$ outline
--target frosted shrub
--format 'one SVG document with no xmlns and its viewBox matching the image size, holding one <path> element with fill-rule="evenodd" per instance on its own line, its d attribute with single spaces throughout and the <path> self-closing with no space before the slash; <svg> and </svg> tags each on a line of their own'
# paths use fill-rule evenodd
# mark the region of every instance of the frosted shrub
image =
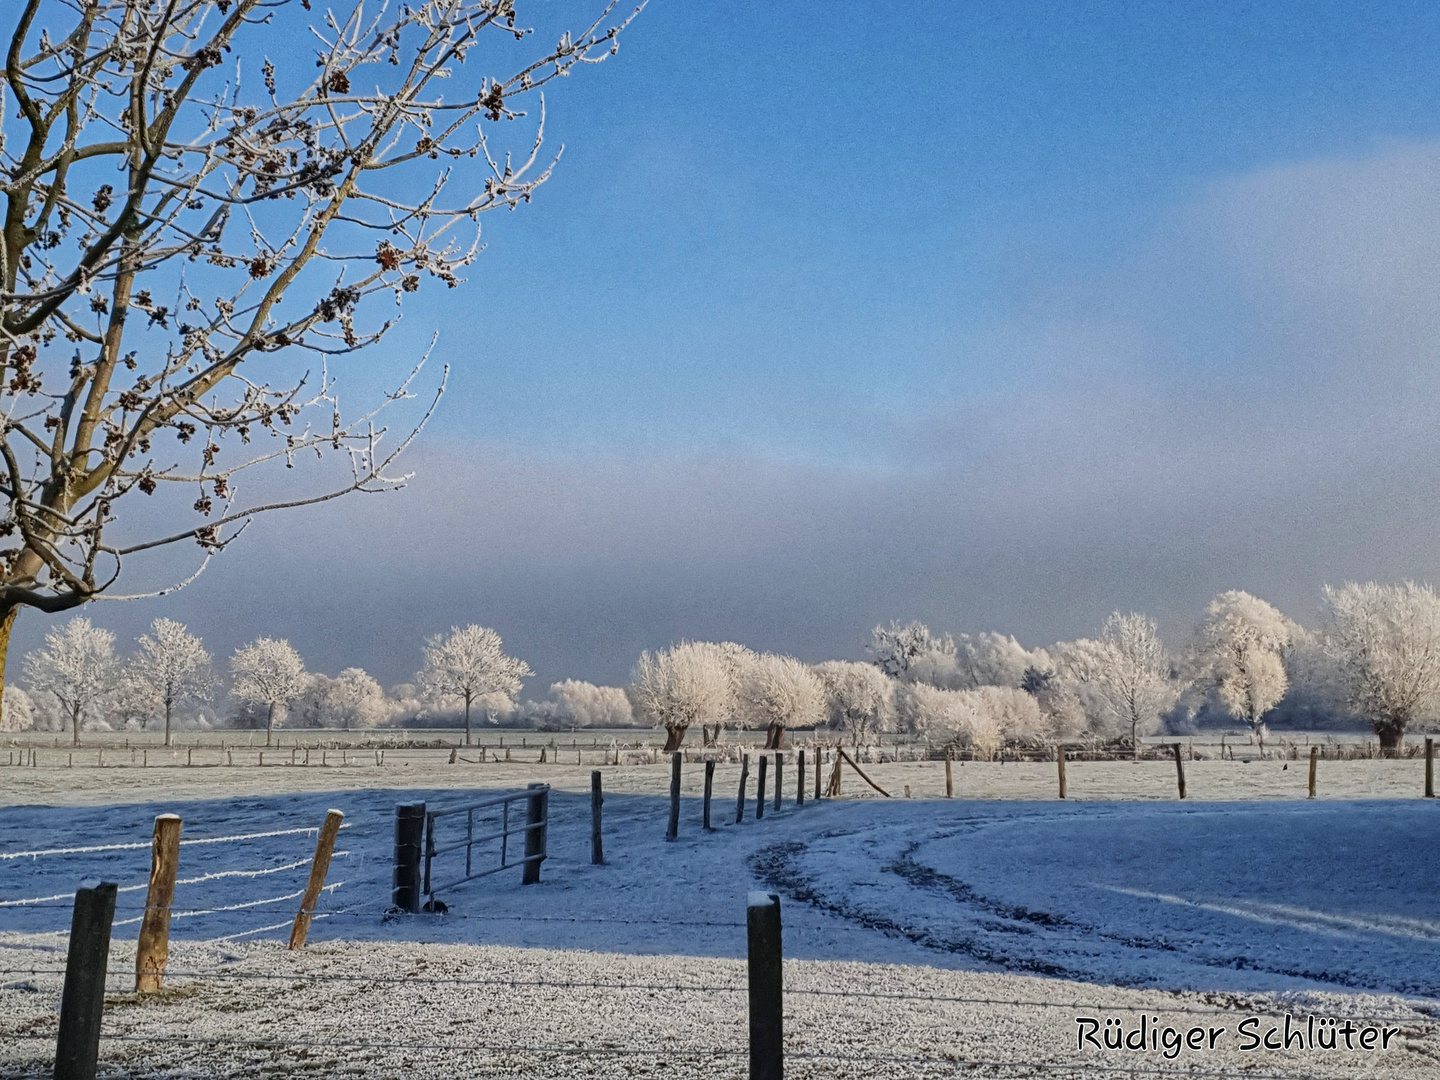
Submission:
<svg viewBox="0 0 1440 1080">
<path fill-rule="evenodd" d="M 991 761 L 1004 743 L 1004 737 L 999 724 L 994 717 L 973 706 L 967 710 L 958 732 L 961 744 L 970 748 L 982 759 Z"/>
<path fill-rule="evenodd" d="M 630 702 L 623 688 L 602 686 L 579 680 L 569 679 L 551 685 L 550 692 L 557 705 L 557 714 L 577 727 L 615 728 L 632 726 L 635 720 Z"/>
<path fill-rule="evenodd" d="M 1006 742 L 1035 743 L 1047 737 L 1045 721 L 1035 697 L 1023 691 L 1006 687 L 987 686 L 965 691 L 944 690 L 921 684 L 905 687 L 898 695 L 902 713 L 907 714 L 915 732 L 929 738 L 973 747 L 987 759 Z"/>
<path fill-rule="evenodd" d="M 814 666 L 813 670 L 825 687 L 829 726 L 844 731 L 856 747 L 875 733 L 894 730 L 896 722 L 896 684 L 877 665 L 847 661 L 829 661 Z"/>
<path fill-rule="evenodd" d="M 34 723 L 34 706 L 30 695 L 18 686 L 5 686 L 3 692 L 3 705 L 0 705 L 0 731 L 15 732 L 32 730 Z"/>
</svg>

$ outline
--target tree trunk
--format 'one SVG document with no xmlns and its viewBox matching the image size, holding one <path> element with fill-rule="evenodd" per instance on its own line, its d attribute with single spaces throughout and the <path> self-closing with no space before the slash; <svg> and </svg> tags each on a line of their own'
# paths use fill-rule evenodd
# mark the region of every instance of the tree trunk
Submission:
<svg viewBox="0 0 1440 1080">
<path fill-rule="evenodd" d="M 1138 718 L 1132 718 L 1132 760 L 1137 761 L 1139 757 L 1138 748 Z"/>
<path fill-rule="evenodd" d="M 674 725 L 666 724 L 667 739 L 661 753 L 670 753 L 679 749 L 685 735 L 688 725 Z"/>
<path fill-rule="evenodd" d="M 777 721 L 769 723 L 764 749 L 783 749 L 783 740 L 785 732 L 785 723 Z"/>
<path fill-rule="evenodd" d="M 467 694 L 465 697 L 465 744 L 468 748 L 471 744 L 471 696 Z"/>
<path fill-rule="evenodd" d="M 171 744 L 171 726 L 173 706 L 173 700 L 171 696 L 167 695 L 165 702 L 165 718 L 164 745 L 168 748 Z"/>
<path fill-rule="evenodd" d="M 266 747 L 272 746 L 273 730 L 273 725 L 277 707 L 277 703 L 273 701 L 269 704 L 267 715 L 267 736 Z"/>
<path fill-rule="evenodd" d="M 1403 721 L 1375 721 L 1374 728 L 1379 740 L 1379 744 L 1382 757 L 1400 757 L 1402 748 L 1404 727 Z"/>
<path fill-rule="evenodd" d="M 72 706 L 72 721 L 73 743 L 76 748 L 80 745 L 79 734 L 79 727 L 81 710 L 81 706 L 78 702 Z"/>
<path fill-rule="evenodd" d="M 11 631 L 18 611 L 18 607 L 10 607 L 0 618 L 0 730 L 3 730 L 4 717 L 3 706 L 3 693 L 5 682 L 5 668 Z"/>
</svg>

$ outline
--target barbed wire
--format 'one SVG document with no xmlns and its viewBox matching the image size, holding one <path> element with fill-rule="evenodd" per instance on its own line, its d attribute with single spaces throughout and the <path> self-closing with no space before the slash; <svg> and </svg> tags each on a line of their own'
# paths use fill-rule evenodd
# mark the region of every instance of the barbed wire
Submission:
<svg viewBox="0 0 1440 1080">
<path fill-rule="evenodd" d="M 176 887 L 229 878 L 255 878 L 311 865 L 312 859 L 306 858 L 279 866 L 250 870 L 229 870 L 208 872 L 191 878 L 178 879 L 175 883 Z M 46 906 L 48 902 L 62 900 L 73 900 L 73 891 L 40 897 L 0 901 L 0 908 L 11 907 L 31 907 Z M 127 893 L 148 888 L 148 882 L 117 887 L 117 893 Z M 332 852 L 332 858 L 348 857 L 349 851 Z M 117 907 L 117 910 L 136 910 L 132 907 Z M 54 904 L 48 906 L 69 907 L 69 904 Z M 183 910 L 172 906 L 171 911 Z"/>
<path fill-rule="evenodd" d="M 33 859 L 53 855 L 84 854 L 112 851 L 150 849 L 153 845 L 153 839 L 148 841 L 113 844 L 80 846 L 0 853 L 0 860 L 27 858 Z M 184 839 L 179 840 L 180 846 L 204 845 L 232 842 L 239 842 L 279 836 L 306 834 L 313 835 L 319 832 L 320 826 L 312 826 L 225 836 Z M 350 828 L 350 823 L 341 823 L 340 829 Z"/>
</svg>

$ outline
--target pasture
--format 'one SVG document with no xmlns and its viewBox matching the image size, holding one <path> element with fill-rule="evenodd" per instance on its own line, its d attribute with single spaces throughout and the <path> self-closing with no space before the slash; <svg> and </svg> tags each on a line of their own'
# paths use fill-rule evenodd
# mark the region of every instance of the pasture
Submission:
<svg viewBox="0 0 1440 1080">
<path fill-rule="evenodd" d="M 4 775 L 0 867 L 0 1075 L 29 1075 L 50 1060 L 72 890 L 86 876 L 119 883 L 101 1054 L 105 1075 L 606 1076 L 742 1076 L 746 1074 L 745 903 L 754 888 L 780 895 L 784 925 L 786 1071 L 792 1076 L 1090 1076 L 1138 1068 L 1138 1075 L 1429 1076 L 1440 1074 L 1440 924 L 1432 901 L 1440 858 L 1440 806 L 1421 796 L 1421 760 L 1322 760 L 1316 800 L 1306 799 L 1304 761 L 1186 759 L 1187 800 L 1177 800 L 1173 761 L 1070 761 L 1067 800 L 1057 800 L 1055 762 L 954 762 L 948 800 L 943 760 L 867 761 L 864 772 L 896 797 L 883 799 L 847 769 L 840 798 L 816 801 L 810 768 L 805 806 L 795 805 L 795 751 L 786 751 L 780 809 L 773 808 L 774 772 L 759 821 L 752 760 L 743 822 L 734 822 L 740 766 L 717 764 L 712 833 L 700 829 L 701 764 L 683 765 L 679 837 L 665 841 L 670 765 L 644 747 L 570 746 L 568 737 L 505 732 L 509 762 L 491 729 L 485 754 L 445 746 L 345 745 L 340 763 L 285 743 L 261 767 L 256 746 L 234 763 L 182 764 L 163 748 L 108 746 L 109 762 L 61 764 L 53 744 Z M 518 868 L 442 892 L 445 914 L 389 915 L 395 805 L 522 788 L 534 781 L 552 785 L 548 851 L 539 885 L 521 886 Z M 134 939 L 150 860 L 150 822 L 163 811 L 185 820 L 164 992 L 135 996 Z M 1367 1017 L 1395 1029 L 1385 1050 L 1244 1049 L 1239 1024 L 1292 1018 Z M 1227 1029 L 1212 1049 L 1101 1050 L 1076 1041 L 1079 1016 L 1186 1031 L 1196 1024 Z M 347 815 L 305 948 L 284 948 L 317 827 L 330 806 Z M 603 772 L 605 865 L 590 864 L 590 773 Z M 218 733 L 206 733 L 200 752 L 219 757 Z"/>
</svg>

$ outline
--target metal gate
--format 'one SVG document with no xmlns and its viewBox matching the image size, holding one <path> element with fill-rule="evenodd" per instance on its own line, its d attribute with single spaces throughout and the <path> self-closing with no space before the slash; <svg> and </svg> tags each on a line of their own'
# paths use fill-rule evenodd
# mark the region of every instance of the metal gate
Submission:
<svg viewBox="0 0 1440 1080">
<path fill-rule="evenodd" d="M 424 866 L 422 890 L 433 904 L 437 892 L 450 889 L 464 882 L 493 874 L 518 865 L 523 867 L 522 884 L 539 882 L 541 862 L 546 859 L 549 785 L 533 784 L 523 791 L 425 812 Z M 464 853 L 464 873 L 441 884 L 435 884 L 434 859 L 462 849 Z M 437 823 L 446 818 L 460 819 L 463 815 L 464 835 L 437 827 Z M 515 859 L 511 836 L 522 837 L 523 855 Z M 498 852 L 483 852 L 483 846 L 497 842 Z M 523 809 L 513 804 L 524 803 Z"/>
</svg>

